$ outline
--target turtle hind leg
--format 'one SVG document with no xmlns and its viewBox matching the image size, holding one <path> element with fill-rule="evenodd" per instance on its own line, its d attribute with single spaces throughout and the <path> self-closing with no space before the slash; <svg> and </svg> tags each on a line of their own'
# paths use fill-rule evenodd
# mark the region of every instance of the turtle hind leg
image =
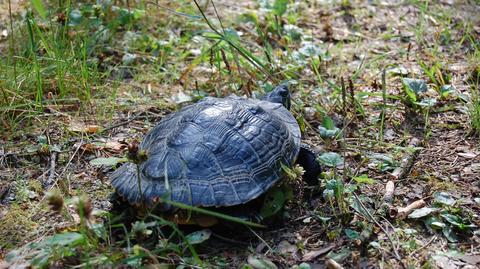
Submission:
<svg viewBox="0 0 480 269">
<path fill-rule="evenodd" d="M 303 179 L 308 185 L 313 186 L 318 185 L 318 178 L 321 172 L 321 167 L 317 160 L 317 155 L 313 151 L 309 145 L 305 144 L 301 144 L 300 151 L 296 163 L 303 167 L 305 171 L 303 175 Z"/>
</svg>

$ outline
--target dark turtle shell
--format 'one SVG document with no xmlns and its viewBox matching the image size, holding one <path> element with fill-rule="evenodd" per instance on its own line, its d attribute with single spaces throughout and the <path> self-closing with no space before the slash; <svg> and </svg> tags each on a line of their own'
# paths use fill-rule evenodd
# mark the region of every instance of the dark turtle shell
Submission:
<svg viewBox="0 0 480 269">
<path fill-rule="evenodd" d="M 112 183 L 118 193 L 133 204 L 144 202 L 151 204 L 158 196 L 188 205 L 207 207 L 231 206 L 248 202 L 263 193 L 282 177 L 282 164 L 290 167 L 295 161 L 300 149 L 300 129 L 293 115 L 281 104 L 267 101 L 234 97 L 222 98 L 207 97 L 195 104 L 186 107 L 166 117 L 147 134 L 139 148 L 147 152 L 147 160 L 139 166 L 141 180 L 142 196 L 139 192 L 136 164 L 126 163 L 112 174 Z"/>
</svg>

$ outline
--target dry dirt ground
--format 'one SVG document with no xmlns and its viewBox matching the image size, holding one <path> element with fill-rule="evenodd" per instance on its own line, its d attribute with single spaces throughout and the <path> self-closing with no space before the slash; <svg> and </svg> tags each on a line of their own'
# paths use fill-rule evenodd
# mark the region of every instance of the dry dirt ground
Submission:
<svg viewBox="0 0 480 269">
<path fill-rule="evenodd" d="M 329 52 L 331 59 L 318 66 L 324 80 L 320 81 L 310 64 L 299 73 L 297 88 L 293 88 L 294 99 L 298 104 L 296 113 L 303 115 L 307 126 L 304 138 L 320 152 L 336 152 L 345 157 L 345 165 L 336 169 L 347 185 L 356 185 L 355 195 L 346 192 L 347 209 L 343 212 L 340 204 L 327 202 L 321 192 L 305 191 L 300 183 L 294 184 L 296 198 L 288 206 L 280 224 L 270 229 L 245 233 L 250 235 L 238 238 L 229 233 L 219 234 L 214 244 L 199 246 L 200 256 L 214 265 L 238 266 L 245 264 L 256 265 L 253 254 L 282 268 L 288 268 L 304 262 L 315 268 L 324 268 L 329 256 L 345 267 L 401 268 L 407 265 L 411 268 L 478 268 L 480 264 L 480 158 L 479 135 L 474 133 L 469 123 L 468 102 L 479 58 L 471 56 L 475 41 L 478 50 L 480 31 L 480 4 L 476 1 L 441 1 L 433 2 L 413 1 L 347 1 L 349 5 L 325 1 L 296 1 L 289 7 L 302 12 L 295 24 L 323 50 Z M 194 83 L 218 85 L 216 71 L 207 64 L 191 68 L 186 61 L 179 80 L 166 83 L 147 79 L 130 79 L 120 82 L 114 105 L 108 100 L 94 99 L 87 109 L 74 103 L 36 116 L 34 123 L 15 133 L 4 131 L 0 143 L 0 259 L 10 250 L 58 231 L 68 230 L 72 221 L 49 211 L 45 203 L 45 182 L 58 188 L 69 198 L 86 192 L 95 209 L 109 210 L 109 196 L 112 191 L 108 178 L 111 168 L 91 166 L 88 162 L 97 157 L 124 156 L 127 141 L 139 139 L 165 115 L 179 107 L 171 97 L 181 92 L 191 96 Z M 449 214 L 459 216 L 474 228 L 457 231 L 458 239 L 448 238 L 450 233 L 433 229 L 425 223 L 435 212 L 426 213 L 425 218 L 401 218 L 397 211 L 419 200 L 426 202 L 420 208 L 447 210 Z M 237 23 L 232 18 L 246 12 L 259 12 L 258 3 L 251 1 L 216 1 L 220 16 L 234 28 L 243 33 L 254 51 L 262 46 L 251 24 Z M 414 110 L 399 99 L 403 94 L 402 77 L 424 79 L 429 84 L 424 98 L 435 98 L 437 103 L 427 112 Z M 324 119 L 317 108 L 320 104 L 337 125 L 344 130 L 342 139 L 321 139 L 318 129 Z M 422 63 L 430 67 L 439 65 L 440 76 L 447 77 L 454 90 L 443 100 L 434 89 L 435 83 L 426 73 Z M 379 138 L 379 121 L 382 108 L 382 70 L 386 70 L 386 95 L 397 97 L 388 99 L 382 142 Z M 349 103 L 343 110 L 341 93 L 336 95 L 328 81 L 340 86 L 342 77 L 349 92 L 349 79 L 358 98 L 350 103 L 350 94 L 344 99 Z M 384 205 L 384 197 L 389 180 L 395 185 L 393 201 Z M 7 29 L 6 3 L 0 3 L 0 30 Z M 455 202 L 444 207 L 438 206 L 437 193 L 446 193 L 449 201 Z M 374 184 L 361 184 L 352 178 L 365 175 L 374 180 Z M 41 143 L 60 147 L 60 151 L 42 150 Z M 104 107 L 111 107 L 114 113 L 97 115 Z M 384 172 L 379 164 L 394 167 Z M 206 15 L 215 16 L 210 5 Z M 0 46 L 5 48 L 7 40 L 0 40 Z M 288 61 L 280 59 L 280 65 L 287 65 Z M 107 128 L 104 132 L 96 133 L 98 128 Z M 361 103 L 362 113 L 354 103 Z M 333 169 L 324 167 L 328 175 Z M 229 89 L 224 87 L 220 92 L 225 93 Z M 230 235 L 234 240 L 223 240 Z"/>
</svg>

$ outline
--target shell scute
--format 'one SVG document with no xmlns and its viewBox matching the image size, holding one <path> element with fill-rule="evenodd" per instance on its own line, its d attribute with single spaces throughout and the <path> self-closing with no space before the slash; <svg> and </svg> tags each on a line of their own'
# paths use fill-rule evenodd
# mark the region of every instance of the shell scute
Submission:
<svg viewBox="0 0 480 269">
<path fill-rule="evenodd" d="M 196 206 L 226 206 L 244 203 L 257 197 L 279 180 L 283 173 L 280 165 L 293 165 L 300 148 L 300 130 L 293 115 L 283 105 L 259 100 L 236 98 L 206 98 L 196 104 L 186 107 L 164 119 L 146 135 L 140 147 L 148 152 L 148 159 L 140 165 L 140 176 L 144 199 L 149 202 L 155 198 L 165 196 L 174 201 Z M 112 181 L 117 190 L 132 203 L 138 203 L 143 197 L 134 189 L 138 189 L 136 175 L 130 167 L 120 169 L 128 172 L 128 180 L 119 172 L 114 174 Z"/>
</svg>

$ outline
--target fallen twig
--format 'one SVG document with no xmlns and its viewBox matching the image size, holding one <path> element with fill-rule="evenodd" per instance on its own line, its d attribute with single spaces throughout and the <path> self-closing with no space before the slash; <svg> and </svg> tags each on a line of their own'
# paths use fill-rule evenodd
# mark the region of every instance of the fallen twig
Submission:
<svg viewBox="0 0 480 269">
<path fill-rule="evenodd" d="M 52 151 L 50 157 L 50 167 L 49 176 L 46 182 L 45 183 L 45 188 L 47 189 L 51 186 L 55 179 L 56 161 L 58 152 L 54 151 Z"/>
<path fill-rule="evenodd" d="M 437 239 L 437 236 L 433 236 L 426 244 L 419 248 L 414 250 L 414 251 L 409 254 L 409 257 L 413 256 L 416 253 L 424 249 L 429 245 L 436 239 Z"/>
<path fill-rule="evenodd" d="M 414 163 L 418 155 L 420 148 L 419 150 L 418 146 L 422 145 L 420 140 L 416 138 L 412 138 L 408 146 L 413 148 L 413 152 L 408 152 L 403 158 L 399 167 L 394 170 L 391 174 L 394 180 L 400 180 L 404 178 L 409 174 Z"/>
<path fill-rule="evenodd" d="M 388 181 L 385 187 L 384 201 L 389 204 L 391 204 L 393 200 L 395 186 L 393 181 L 389 180 L 391 181 Z"/>
<path fill-rule="evenodd" d="M 343 267 L 334 260 L 330 258 L 327 258 L 325 264 L 328 269 L 343 269 Z"/>
<path fill-rule="evenodd" d="M 330 245 L 325 247 L 321 249 L 309 251 L 303 255 L 302 260 L 303 261 L 310 261 L 321 255 L 327 254 L 329 252 L 333 249 L 334 249 L 335 245 L 333 244 Z"/>
<path fill-rule="evenodd" d="M 400 219 L 404 219 L 407 216 L 414 210 L 422 207 L 426 204 L 424 200 L 422 199 L 414 202 L 405 207 L 394 209 L 393 210 L 397 211 L 392 214 L 397 217 L 396 218 Z"/>
<path fill-rule="evenodd" d="M 406 267 L 401 258 L 398 252 L 397 247 L 395 243 L 388 232 L 373 216 L 363 203 L 355 193 L 353 193 L 354 196 L 357 201 L 362 208 L 367 214 L 371 221 L 373 222 L 383 231 L 387 238 L 390 242 L 392 246 L 393 252 L 395 257 L 399 262 L 402 266 L 403 268 L 407 268 Z"/>
</svg>

